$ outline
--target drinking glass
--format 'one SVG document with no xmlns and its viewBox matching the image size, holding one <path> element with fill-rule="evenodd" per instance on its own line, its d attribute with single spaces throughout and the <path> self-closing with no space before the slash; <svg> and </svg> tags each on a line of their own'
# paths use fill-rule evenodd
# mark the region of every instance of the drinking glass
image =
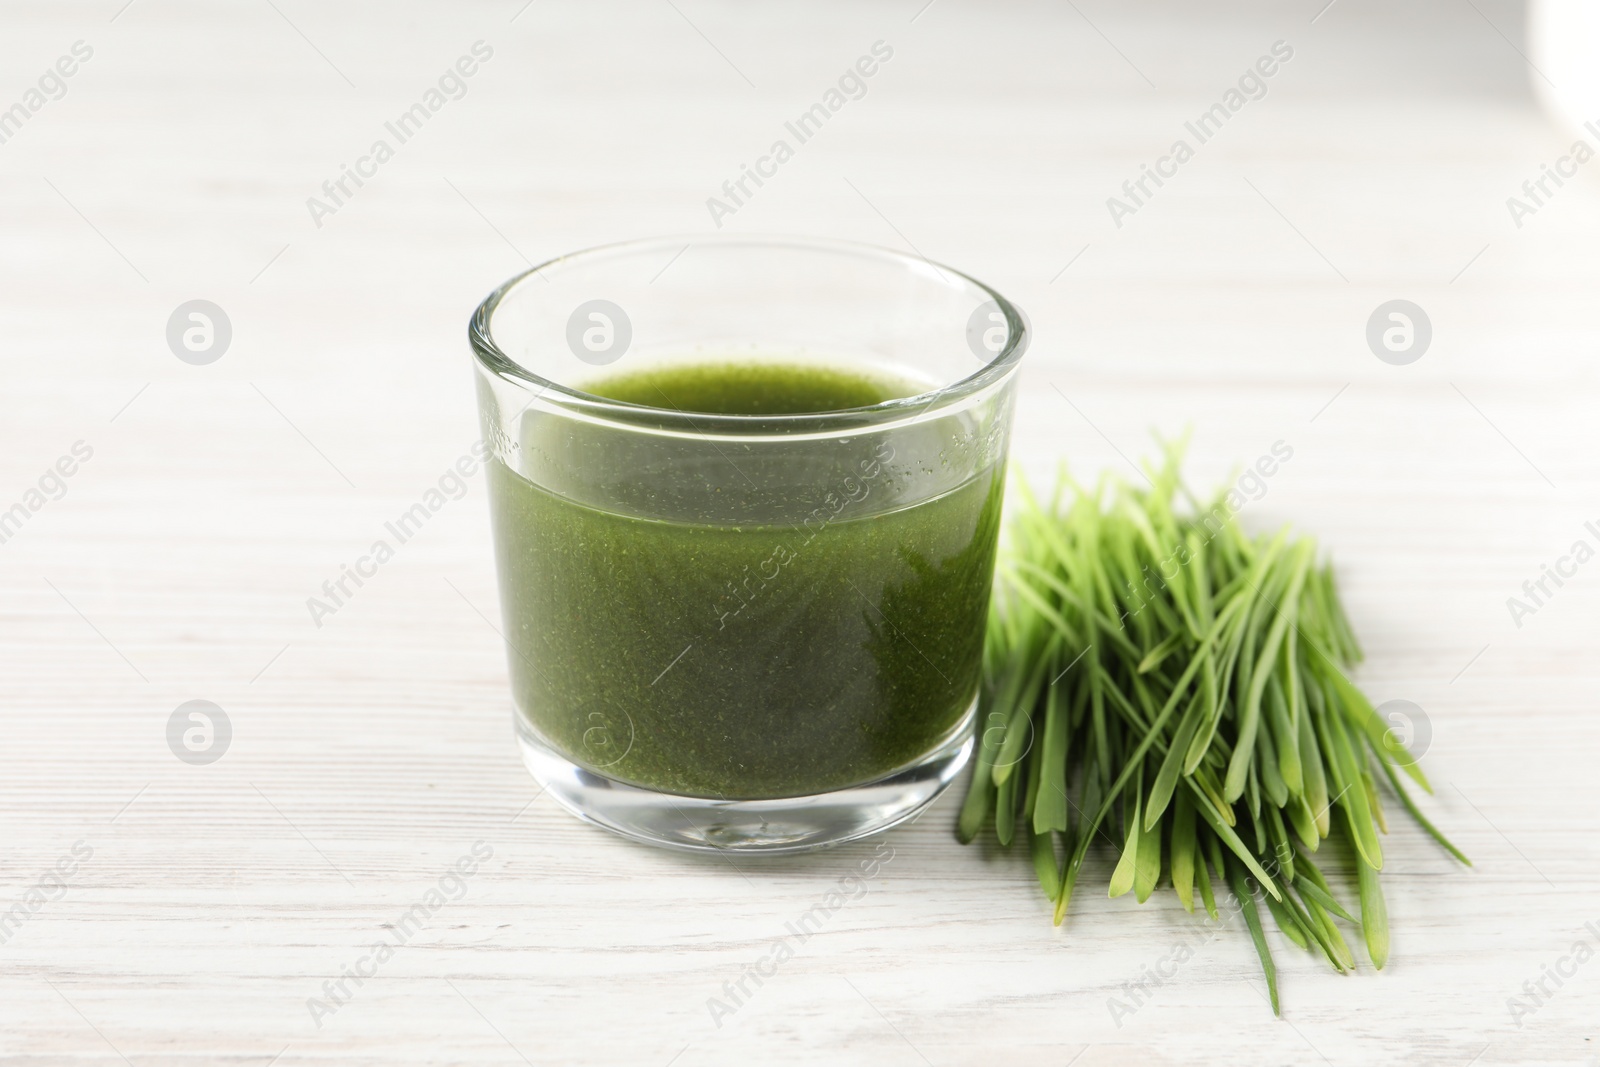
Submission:
<svg viewBox="0 0 1600 1067">
<path fill-rule="evenodd" d="M 737 236 L 635 241 L 563 256 L 512 279 L 483 301 L 471 323 L 516 733 L 527 767 L 554 799 L 580 817 L 635 839 L 681 849 L 785 852 L 827 846 L 880 831 L 915 816 L 948 785 L 970 758 L 1017 366 L 1029 337 L 1021 312 L 991 288 L 950 268 L 895 251 L 827 240 Z M 609 376 L 683 371 L 775 374 L 778 383 L 843 373 L 895 385 L 891 400 L 836 410 L 793 411 L 775 394 L 773 412 L 727 414 L 621 401 L 598 396 Z"/>
</svg>

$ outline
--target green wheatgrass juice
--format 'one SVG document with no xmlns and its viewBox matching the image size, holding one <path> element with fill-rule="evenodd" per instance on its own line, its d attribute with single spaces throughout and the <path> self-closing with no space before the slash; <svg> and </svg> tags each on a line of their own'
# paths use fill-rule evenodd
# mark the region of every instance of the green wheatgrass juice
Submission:
<svg viewBox="0 0 1600 1067">
<path fill-rule="evenodd" d="M 959 729 L 976 693 L 1001 502 L 1002 464 L 998 459 L 973 477 L 926 500 L 883 510 L 916 462 L 886 437 L 845 461 L 829 459 L 803 472 L 819 503 L 803 520 L 729 522 L 727 514 L 646 519 L 581 503 L 538 486 L 493 458 L 489 474 L 513 691 L 520 715 L 546 744 L 580 765 L 615 779 L 665 792 L 732 800 L 809 795 L 869 782 L 921 758 Z M 919 387 L 840 369 L 752 361 L 693 365 L 611 375 L 583 387 L 606 399 L 695 413 L 773 415 L 837 411 L 916 394 Z M 666 486 L 676 474 L 631 454 L 608 458 L 633 469 L 647 504 L 652 478 Z M 724 450 L 728 462 L 761 478 L 760 459 L 732 442 Z"/>
</svg>

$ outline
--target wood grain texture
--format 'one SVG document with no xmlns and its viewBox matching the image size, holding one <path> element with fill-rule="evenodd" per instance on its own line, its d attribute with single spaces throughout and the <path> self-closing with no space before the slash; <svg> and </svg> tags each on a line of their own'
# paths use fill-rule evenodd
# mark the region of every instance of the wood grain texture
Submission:
<svg viewBox="0 0 1600 1067">
<path fill-rule="evenodd" d="M 1504 203 L 1570 144 L 1533 106 L 1514 5 L 1336 3 L 975 5 L 951 1 L 771 6 L 722 3 L 203 4 L 190 0 L 16 1 L 0 13 L 0 107 L 9 107 L 78 39 L 95 54 L 0 150 L 0 510 L 81 440 L 94 454 L 0 549 L 0 912 L 81 840 L 93 855 L 0 945 L 0 1064 L 882 1064 L 1594 1064 L 1600 962 L 1588 962 L 1519 1027 L 1506 1002 L 1598 925 L 1600 563 L 1588 564 L 1518 628 L 1504 603 L 1600 518 L 1596 425 L 1600 198 L 1588 173 L 1515 228 Z M 1164 892 L 1143 907 L 1085 890 L 1057 931 L 1021 857 L 953 841 L 954 796 L 886 839 L 894 858 L 733 1016 L 716 1026 L 706 1005 L 876 847 L 870 842 L 793 860 L 691 859 L 634 846 L 577 823 L 538 795 L 512 744 L 483 485 L 474 483 L 319 629 L 304 604 L 470 446 L 476 429 L 463 325 L 479 298 L 530 261 L 615 239 L 713 229 L 704 201 L 880 38 L 895 57 L 726 227 L 833 235 L 916 249 L 991 282 L 1027 307 L 1036 328 L 1013 449 L 1023 469 L 1045 477 L 1063 456 L 1086 475 L 1149 449 L 1149 432 L 1193 429 L 1193 475 L 1205 484 L 1285 440 L 1295 454 L 1243 516 L 1255 528 L 1294 521 L 1331 549 L 1370 658 L 1359 679 L 1374 698 L 1415 700 L 1430 716 L 1431 814 L 1476 861 L 1466 872 L 1398 818 L 1385 853 L 1393 954 L 1386 971 L 1339 978 L 1274 935 L 1286 1013 L 1272 1020 L 1244 931 L 1203 929 Z M 1281 38 L 1295 58 L 1138 213 L 1114 227 L 1104 203 Z M 315 226 L 306 202 L 480 38 L 495 56 L 347 205 Z M 307 1008 L 481 840 L 493 857 L 320 1027 Z M 1436 331 L 1430 352 L 1407 368 L 1380 364 L 1362 337 L 1368 314 L 1396 296 L 1422 304 Z M 231 349 L 210 367 L 180 364 L 163 339 L 172 308 L 194 297 L 218 302 L 234 324 Z M 235 736 L 219 763 L 189 767 L 166 748 L 167 717 L 191 698 L 225 707 Z M 1182 944 L 1194 954 L 1119 1026 L 1107 1003 Z M 1103 886 L 1111 857 L 1096 855 L 1084 885 Z"/>
</svg>

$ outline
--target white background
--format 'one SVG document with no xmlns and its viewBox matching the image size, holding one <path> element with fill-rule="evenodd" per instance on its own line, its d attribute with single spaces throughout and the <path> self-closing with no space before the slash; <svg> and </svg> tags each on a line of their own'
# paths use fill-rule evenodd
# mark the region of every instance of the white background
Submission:
<svg viewBox="0 0 1600 1067">
<path fill-rule="evenodd" d="M 1519 1028 L 1506 1002 L 1600 923 L 1595 642 L 1600 562 L 1589 563 L 1519 629 L 1505 603 L 1600 519 L 1595 417 L 1599 196 L 1588 173 L 1515 227 L 1505 201 L 1572 143 L 1536 106 L 1517 6 L 1476 0 L 1157 4 L 822 3 L 368 3 L 7 0 L 0 18 L 0 109 L 12 105 L 79 39 L 94 55 L 0 150 L 0 510 L 15 504 L 80 439 L 94 454 L 0 549 L 0 911 L 83 839 L 94 855 L 0 947 L 0 1064 L 675 1064 L 1594 1063 L 1600 962 L 1589 962 Z M 918 251 L 987 280 L 1025 306 L 1038 333 L 1024 373 L 1014 453 L 1039 478 L 1064 458 L 1086 476 L 1149 451 L 1152 433 L 1193 429 L 1192 474 L 1208 485 L 1284 440 L 1295 452 L 1243 516 L 1253 529 L 1294 521 L 1333 553 L 1369 661 L 1358 677 L 1374 700 L 1414 700 L 1429 716 L 1430 814 L 1477 862 L 1464 871 L 1397 815 L 1385 850 L 1393 962 L 1341 978 L 1275 935 L 1285 1018 L 1273 1020 L 1244 931 L 1223 930 L 1118 1027 L 1107 1002 L 1197 928 L 1166 891 L 1144 906 L 1102 895 L 1110 857 L 1095 855 L 1066 926 L 1055 930 L 1023 856 L 953 841 L 955 793 L 887 840 L 895 858 L 720 1029 L 705 1003 L 876 847 L 870 842 L 798 859 L 697 860 L 636 847 L 579 823 L 536 794 L 514 748 L 481 475 L 320 629 L 305 603 L 427 490 L 477 435 L 464 323 L 500 280 L 559 252 L 638 236 L 713 231 L 705 202 L 880 39 L 895 56 L 725 227 L 853 238 Z M 1115 227 L 1104 203 L 1280 39 L 1295 56 L 1147 205 Z M 480 38 L 494 58 L 339 211 L 316 226 L 305 203 Z M 479 839 L 494 851 L 467 889 L 318 1028 L 306 1005 Z M 1390 367 L 1366 348 L 1366 318 L 1393 297 L 1420 303 L 1435 334 L 1420 362 Z M 191 698 L 226 708 L 234 738 L 218 763 L 190 767 L 167 749 L 168 715 Z M 226 309 L 234 339 L 211 366 L 180 363 L 164 339 L 172 309 L 200 297 Z"/>
</svg>

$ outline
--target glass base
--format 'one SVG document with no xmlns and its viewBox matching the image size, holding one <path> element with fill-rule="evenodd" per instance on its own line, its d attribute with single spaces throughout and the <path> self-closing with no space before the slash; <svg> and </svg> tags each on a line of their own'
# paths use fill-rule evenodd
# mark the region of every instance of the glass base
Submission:
<svg viewBox="0 0 1600 1067">
<path fill-rule="evenodd" d="M 618 782 L 570 762 L 535 735 L 519 714 L 514 716 L 519 744 L 529 771 L 558 803 L 581 819 L 637 841 L 666 848 L 689 851 L 782 854 L 826 848 L 879 833 L 914 818 L 947 788 L 972 756 L 976 700 L 949 741 L 920 760 L 872 782 L 821 794 L 777 799 L 728 801 L 663 793 Z"/>
</svg>

